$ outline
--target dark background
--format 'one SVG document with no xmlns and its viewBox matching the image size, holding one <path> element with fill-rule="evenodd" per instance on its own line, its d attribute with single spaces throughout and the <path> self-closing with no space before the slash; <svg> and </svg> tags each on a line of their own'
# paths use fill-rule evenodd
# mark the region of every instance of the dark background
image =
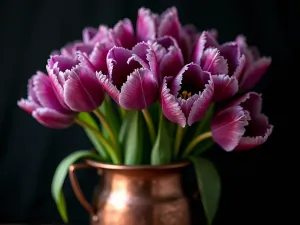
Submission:
<svg viewBox="0 0 300 225">
<path fill-rule="evenodd" d="M 296 2 L 289 1 L 255 0 L 250 1 L 232 0 L 182 0 L 172 1 L 154 0 L 150 1 L 100 0 L 18 0 L 0 0 L 0 64 L 1 68 L 0 91 L 0 223 L 57 223 L 61 222 L 50 193 L 52 176 L 58 163 L 71 152 L 78 149 L 85 149 L 92 147 L 81 129 L 75 126 L 67 130 L 54 130 L 43 127 L 16 105 L 17 100 L 26 96 L 27 79 L 38 70 L 45 70 L 46 61 L 52 49 L 58 49 L 69 41 L 81 38 L 81 31 L 86 26 L 98 27 L 100 23 L 112 26 L 120 19 L 128 17 L 135 22 L 138 8 L 145 6 L 156 12 L 161 12 L 168 7 L 174 5 L 178 8 L 180 19 L 183 24 L 193 23 L 200 29 L 218 28 L 220 41 L 230 41 L 239 33 L 246 35 L 249 43 L 257 45 L 263 55 L 271 56 L 273 60 L 272 65 L 255 90 L 264 94 L 264 111 L 275 126 L 274 132 L 266 144 L 252 151 L 228 153 L 218 150 L 214 151 L 211 155 L 219 170 L 223 184 L 223 191 L 220 205 L 215 224 L 271 224 L 275 221 L 279 223 L 284 216 L 283 224 L 288 224 L 290 217 L 284 215 L 284 210 L 294 208 L 280 202 L 288 198 L 281 188 L 287 177 L 282 170 L 284 158 L 291 148 L 292 133 L 288 129 L 289 122 L 297 123 L 297 117 L 290 113 L 293 109 L 288 102 L 294 98 L 292 85 L 299 74 L 299 57 L 296 53 L 299 38 L 297 34 L 300 20 L 300 11 Z M 71 223 L 87 224 L 87 214 L 77 201 L 67 180 L 64 190 L 68 205 Z M 93 173 L 85 172 L 78 175 L 84 190 L 89 194 L 98 178 Z M 277 160 L 280 152 L 281 160 Z M 295 199 L 289 199 L 296 204 Z"/>
</svg>

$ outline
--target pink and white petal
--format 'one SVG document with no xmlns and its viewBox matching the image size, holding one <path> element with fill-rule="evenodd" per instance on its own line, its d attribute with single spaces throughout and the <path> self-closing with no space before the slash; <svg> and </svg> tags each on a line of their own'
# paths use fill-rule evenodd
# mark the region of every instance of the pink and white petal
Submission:
<svg viewBox="0 0 300 225">
<path fill-rule="evenodd" d="M 139 42 L 141 43 L 136 44 L 132 49 L 133 56 L 130 58 L 128 62 L 131 62 L 129 61 L 134 60 L 140 63 L 142 67 L 147 68 L 145 69 L 150 69 L 150 67 L 147 58 L 148 51 L 150 47 L 147 43 L 143 42 Z"/>
<path fill-rule="evenodd" d="M 177 9 L 174 7 L 172 7 L 168 9 L 161 15 L 161 20 L 159 25 L 157 33 L 158 37 L 169 36 L 173 37 L 176 41 L 179 41 L 180 35 L 181 26 L 179 21 Z"/>
<path fill-rule="evenodd" d="M 75 117 L 76 116 L 72 115 L 63 114 L 54 110 L 55 109 L 43 108 L 39 108 L 34 111 L 33 111 L 32 115 L 37 121 L 43 125 L 51 128 L 60 129 L 66 128 L 70 126 L 74 123 Z"/>
<path fill-rule="evenodd" d="M 240 105 L 241 106 L 250 113 L 251 117 L 254 116 L 254 117 L 260 114 L 262 109 L 262 95 L 255 92 L 249 92 L 245 94 L 232 101 L 232 102 L 227 105 L 229 106 L 227 107 Z"/>
<path fill-rule="evenodd" d="M 74 45 L 73 52 L 74 50 L 73 55 L 77 55 L 76 54 L 78 51 L 84 53 L 88 55 L 93 51 L 94 45 L 83 43 L 78 43 Z"/>
<path fill-rule="evenodd" d="M 76 60 L 72 58 L 59 55 L 53 55 L 55 56 L 51 56 L 49 60 L 48 58 L 48 65 L 50 69 L 56 68 L 55 67 L 56 65 L 58 69 L 63 72 L 74 67 L 77 63 L 77 60 Z"/>
<path fill-rule="evenodd" d="M 107 71 L 106 59 L 108 52 L 112 46 L 111 47 L 111 43 L 103 42 L 98 42 L 95 46 L 92 52 L 89 57 L 90 61 L 94 66 L 97 72 L 98 71 L 102 71 L 102 73 L 107 74 L 108 70 Z"/>
<path fill-rule="evenodd" d="M 244 91 L 248 90 L 254 87 L 259 80 L 260 80 L 267 70 L 271 64 L 271 58 L 263 57 L 253 63 L 245 72 L 242 78 L 241 79 L 240 85 L 240 89 Z"/>
<path fill-rule="evenodd" d="M 162 84 L 162 87 L 160 97 L 160 102 L 163 113 L 166 118 L 173 122 L 178 124 L 183 127 L 187 126 L 186 125 L 186 118 L 181 108 L 176 100 L 175 96 L 170 93 L 170 89 L 167 86 L 167 80 L 165 77 Z"/>
<path fill-rule="evenodd" d="M 78 66 L 70 71 L 69 74 L 68 79 L 64 85 L 64 98 L 66 103 L 73 111 L 82 112 L 89 112 L 94 110 L 100 106 L 102 102 L 104 97 L 104 93 L 101 85 L 99 84 L 95 73 L 86 67 Z"/>
<path fill-rule="evenodd" d="M 94 38 L 98 31 L 98 29 L 96 28 L 91 27 L 87 27 L 83 29 L 82 34 L 83 41 L 84 43 L 88 43 Z"/>
<path fill-rule="evenodd" d="M 164 77 L 169 76 L 175 77 L 177 75 L 184 65 L 184 62 L 182 54 L 180 49 L 176 47 L 172 46 L 171 46 L 166 54 L 161 61 L 159 68 L 160 80 L 161 82 Z"/>
<path fill-rule="evenodd" d="M 113 29 L 115 33 L 121 44 L 121 46 L 129 49 L 133 47 L 135 43 L 134 30 L 132 24 L 130 20 L 126 18 L 126 19 L 120 21 L 115 25 Z"/>
<path fill-rule="evenodd" d="M 216 102 L 228 99 L 233 96 L 238 92 L 239 84 L 238 86 L 238 81 L 235 77 L 224 74 L 220 74 L 222 75 L 213 75 L 212 78 L 214 85 L 214 92 L 213 101 Z"/>
<path fill-rule="evenodd" d="M 189 64 L 181 68 L 181 69 L 175 77 L 171 76 L 170 77 L 166 76 L 163 78 L 165 79 L 167 78 L 166 82 L 169 82 L 170 84 L 170 94 L 177 96 L 178 95 L 180 90 L 181 90 L 181 86 L 183 78 L 183 74 L 189 69 Z"/>
<path fill-rule="evenodd" d="M 52 69 L 50 69 L 47 65 L 48 74 L 50 79 L 55 93 L 60 103 L 65 109 L 69 109 L 69 108 L 66 104 L 64 100 L 63 87 L 62 85 L 66 82 L 64 81 L 63 83 L 59 81 L 57 73 L 58 75 L 59 73 L 58 68 L 56 67 Z"/>
<path fill-rule="evenodd" d="M 198 98 L 194 103 L 190 111 L 190 113 L 188 117 L 188 125 L 190 126 L 196 122 L 200 121 L 206 113 L 211 103 L 214 93 L 214 85 L 212 81 L 213 80 L 209 80 L 207 84 L 206 83 L 205 88 L 202 93 L 199 93 L 199 97 Z"/>
<path fill-rule="evenodd" d="M 241 54 L 239 46 L 234 42 L 224 43 L 220 48 L 220 54 L 227 60 L 228 68 L 228 74 L 233 75 L 240 62 Z"/>
<path fill-rule="evenodd" d="M 246 128 L 246 133 L 248 133 L 247 137 L 242 137 L 240 141 L 236 147 L 235 150 L 248 150 L 256 147 L 266 142 L 268 138 L 271 134 L 273 130 L 273 125 L 269 124 L 268 118 L 265 115 L 261 114 L 252 119 L 251 117 L 251 120 Z"/>
<path fill-rule="evenodd" d="M 194 103 L 199 97 L 199 95 L 198 94 L 194 94 L 194 95 L 185 100 L 186 99 L 178 98 L 177 100 L 181 109 L 185 115 L 186 118 L 188 118 L 189 114 Z"/>
<path fill-rule="evenodd" d="M 221 74 L 228 74 L 228 68 L 227 61 L 222 55 L 221 57 L 219 50 L 216 48 L 212 48 L 210 47 L 205 50 L 201 59 L 200 65 L 202 69 L 202 70 L 210 72 L 212 75 Z"/>
<path fill-rule="evenodd" d="M 249 113 L 239 106 L 234 106 L 225 109 L 216 114 L 212 119 L 211 126 L 212 136 L 214 141 L 226 151 L 231 151 L 235 149 L 238 145 L 246 130 L 245 128 L 248 124 L 249 117 Z"/>
<path fill-rule="evenodd" d="M 96 72 L 97 71 L 95 67 L 91 62 L 89 58 L 86 54 L 81 52 L 77 52 L 77 56 L 80 63 L 79 62 L 79 66 L 84 66 L 88 68 L 94 72 Z M 105 66 L 106 64 L 104 60 Z"/>
<path fill-rule="evenodd" d="M 40 105 L 33 101 L 26 99 L 22 99 L 18 101 L 17 104 L 18 106 L 27 112 L 31 114 L 32 114 L 33 111 L 40 107 Z"/>
<path fill-rule="evenodd" d="M 132 52 L 130 50 L 120 47 L 112 47 L 114 48 L 110 49 L 107 55 L 107 64 L 109 72 L 110 77 L 114 85 L 119 89 L 122 87 L 123 83 L 125 83 L 127 79 L 127 76 L 131 74 L 134 70 L 141 67 L 139 63 L 138 62 L 134 60 L 128 61 L 128 59 L 132 56 Z"/>
<path fill-rule="evenodd" d="M 156 28 L 155 17 L 149 9 L 144 8 L 140 8 L 138 11 L 138 16 L 136 28 L 137 36 L 137 41 L 147 41 L 155 38 L 156 34 Z"/>
<path fill-rule="evenodd" d="M 119 98 L 120 92 L 117 88 L 116 85 L 115 87 L 106 75 L 104 75 L 101 71 L 96 73 L 96 76 L 100 84 L 105 91 L 115 100 L 118 105 L 119 103 Z"/>
<path fill-rule="evenodd" d="M 96 34 L 90 39 L 88 43 L 94 45 L 98 42 L 107 41 L 108 39 L 110 28 L 108 26 L 104 25 L 100 25 Z"/>
<path fill-rule="evenodd" d="M 239 60 L 239 63 L 235 71 L 232 76 L 236 77 L 236 78 L 239 82 L 240 80 L 241 79 L 246 67 L 246 58 L 244 54 L 243 54 Z"/>
<path fill-rule="evenodd" d="M 201 59 L 205 48 L 206 38 L 205 32 L 203 32 L 200 36 L 198 40 L 194 49 L 193 55 L 192 57 L 192 61 L 197 64 L 200 65 Z"/>
<path fill-rule="evenodd" d="M 70 111 L 64 108 L 60 103 L 55 93 L 53 86 L 49 77 L 41 74 L 38 74 L 33 77 L 33 92 L 34 92 L 39 104 L 43 107 L 48 108 L 54 109 L 59 112 L 66 113 L 70 112 Z"/>
<path fill-rule="evenodd" d="M 34 75 L 28 80 L 27 89 L 28 100 L 31 100 L 35 102 L 39 105 L 42 105 L 39 102 L 39 101 L 34 90 L 34 81 L 35 77 L 40 76 L 48 76 L 44 73 L 39 71 L 37 71 L 35 75 Z"/>
<path fill-rule="evenodd" d="M 141 110 L 147 108 L 153 104 L 158 98 L 158 94 L 159 88 L 157 83 L 152 73 L 148 70 L 143 68 L 144 69 L 138 69 L 131 73 L 127 80 L 124 84 L 121 89 L 119 100 L 120 105 L 124 108 L 128 110 Z"/>
</svg>

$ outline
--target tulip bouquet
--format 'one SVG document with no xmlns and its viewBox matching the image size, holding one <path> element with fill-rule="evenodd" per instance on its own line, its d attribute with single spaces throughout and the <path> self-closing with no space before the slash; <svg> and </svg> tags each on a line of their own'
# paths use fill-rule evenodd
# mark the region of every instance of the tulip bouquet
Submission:
<svg viewBox="0 0 300 225">
<path fill-rule="evenodd" d="M 272 131 L 273 127 L 266 116 L 261 113 L 262 101 L 261 94 L 250 91 L 265 72 L 271 63 L 271 58 L 261 57 L 256 49 L 247 45 L 245 37 L 240 34 L 235 40 L 220 44 L 217 40 L 217 30 L 199 31 L 191 25 L 181 25 L 178 18 L 177 10 L 173 7 L 168 9 L 160 15 L 153 13 L 148 9 L 143 8 L 139 9 L 135 30 L 130 19 L 121 20 L 112 28 L 102 25 L 97 28 L 86 27 L 83 31 L 82 40 L 72 42 L 50 55 L 46 67 L 47 73 L 38 72 L 28 81 L 28 99 L 21 99 L 18 103 L 19 107 L 30 113 L 37 121 L 46 126 L 59 129 L 68 127 L 75 123 L 82 126 L 92 143 L 95 151 L 84 150 L 76 151 L 63 160 L 58 167 L 53 181 L 52 192 L 62 217 L 66 220 L 66 207 L 61 189 L 69 166 L 77 160 L 84 158 L 91 158 L 105 163 L 129 165 L 157 165 L 174 163 L 189 159 L 194 165 L 198 182 L 201 187 L 201 196 L 208 221 L 212 220 L 217 208 L 220 191 L 220 181 L 212 163 L 200 155 L 215 143 L 226 151 L 241 150 L 248 150 L 264 143 Z"/>
</svg>

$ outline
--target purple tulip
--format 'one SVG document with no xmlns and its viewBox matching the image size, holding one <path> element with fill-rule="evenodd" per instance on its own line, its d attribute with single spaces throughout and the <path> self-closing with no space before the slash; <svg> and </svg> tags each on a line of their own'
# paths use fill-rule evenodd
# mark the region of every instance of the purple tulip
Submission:
<svg viewBox="0 0 300 225">
<path fill-rule="evenodd" d="M 158 85 L 156 75 L 158 66 L 156 57 L 150 45 L 142 42 L 143 43 L 139 43 L 130 50 L 120 47 L 114 47 L 108 52 L 107 57 L 108 75 L 104 75 L 102 72 L 98 72 L 97 75 L 99 81 L 104 90 L 119 104 L 124 108 L 128 110 L 140 110 L 148 107 L 156 101 L 158 97 Z"/>
<path fill-rule="evenodd" d="M 143 8 L 140 8 L 138 12 L 137 27 L 136 26 L 137 34 L 137 41 L 146 41 L 165 36 L 169 36 L 173 37 L 176 41 L 180 41 L 181 26 L 178 17 L 177 9 L 174 7 L 168 9 L 160 15 L 155 14 L 151 12 L 151 10 Z"/>
<path fill-rule="evenodd" d="M 104 97 L 104 92 L 101 86 L 98 82 L 95 73 L 87 67 L 80 65 L 78 59 L 75 59 L 59 55 L 51 56 L 51 57 L 48 61 L 47 70 L 54 87 L 56 93 L 60 102 L 65 108 L 69 108 L 74 111 L 81 112 L 87 112 L 92 111 L 101 105 Z"/>
<path fill-rule="evenodd" d="M 31 114 L 37 121 L 44 125 L 48 127 L 55 128 L 66 128 L 73 124 L 76 114 L 73 112 L 63 107 L 58 100 L 56 95 L 54 91 L 50 80 L 48 76 L 42 72 L 38 72 L 28 81 L 28 95 L 27 99 L 22 99 L 17 103 L 19 107 Z"/>
<path fill-rule="evenodd" d="M 180 49 L 175 39 L 169 36 L 165 36 L 165 37 L 155 39 L 151 44 L 155 52 L 156 57 L 159 65 L 158 72 L 158 80 L 160 84 L 165 76 L 176 76 L 180 70 L 181 70 L 184 65 L 184 60 Z"/>
<path fill-rule="evenodd" d="M 200 36 L 194 50 L 193 57 L 193 62 L 194 62 L 201 66 L 202 70 L 210 72 L 215 86 L 215 90 L 214 94 L 213 101 L 219 101 L 227 99 L 235 95 L 238 91 L 238 81 L 237 77 L 241 73 L 243 66 L 244 59 L 241 55 L 239 50 L 238 45 L 234 45 L 228 44 L 220 46 L 212 34 L 208 32 L 204 31 Z"/>
<path fill-rule="evenodd" d="M 261 113 L 262 104 L 262 100 L 261 95 L 254 92 L 249 92 L 242 96 L 237 99 L 231 103 L 224 109 L 220 111 L 213 117 L 211 125 L 212 135 L 215 142 L 220 145 L 223 149 L 227 151 L 238 150 L 245 150 L 253 148 L 262 144 L 265 142 L 272 132 L 274 126 L 269 124 L 268 119 L 265 115 Z"/>
<path fill-rule="evenodd" d="M 106 26 L 102 25 L 100 25 L 99 29 L 88 27 L 83 30 L 83 41 L 84 43 L 94 45 L 98 43 L 109 42 L 113 44 L 113 46 L 116 46 L 128 48 L 132 48 L 136 43 L 133 26 L 130 20 L 129 19 L 125 19 L 120 21 L 111 29 Z"/>
<path fill-rule="evenodd" d="M 160 99 L 162 110 L 165 116 L 172 122 L 177 123 L 183 127 L 188 123 L 189 126 L 198 121 L 202 119 L 206 112 L 211 102 L 213 96 L 214 90 L 214 85 L 210 73 L 206 72 L 201 69 L 199 65 L 192 63 L 183 67 L 180 71 L 175 78 L 169 77 L 164 78 L 162 86 Z"/>
<path fill-rule="evenodd" d="M 244 72 L 240 79 L 240 88 L 242 91 L 246 91 L 254 87 L 255 85 L 261 78 L 265 73 L 269 67 L 271 63 L 271 58 L 269 57 L 260 57 L 259 51 L 254 47 L 250 48 L 248 46 L 246 42 L 246 38 L 244 36 L 240 35 L 236 38 L 236 42 L 240 48 L 241 52 L 245 55 L 246 60 L 245 65 Z"/>
</svg>

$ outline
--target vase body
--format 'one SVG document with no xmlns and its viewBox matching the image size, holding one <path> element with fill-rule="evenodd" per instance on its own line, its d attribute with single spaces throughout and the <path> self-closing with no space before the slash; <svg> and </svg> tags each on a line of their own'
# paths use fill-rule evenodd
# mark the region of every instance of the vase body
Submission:
<svg viewBox="0 0 300 225">
<path fill-rule="evenodd" d="M 92 161 L 86 161 L 89 166 L 97 169 L 100 176 L 100 181 L 95 189 L 92 206 L 93 211 L 89 210 L 91 215 L 91 225 L 192 225 L 191 207 L 193 199 L 194 190 L 189 183 L 185 184 L 183 177 L 186 170 L 189 164 L 185 163 L 174 164 L 163 166 L 121 166 L 105 164 Z M 191 186 L 186 188 L 183 186 Z"/>
</svg>

